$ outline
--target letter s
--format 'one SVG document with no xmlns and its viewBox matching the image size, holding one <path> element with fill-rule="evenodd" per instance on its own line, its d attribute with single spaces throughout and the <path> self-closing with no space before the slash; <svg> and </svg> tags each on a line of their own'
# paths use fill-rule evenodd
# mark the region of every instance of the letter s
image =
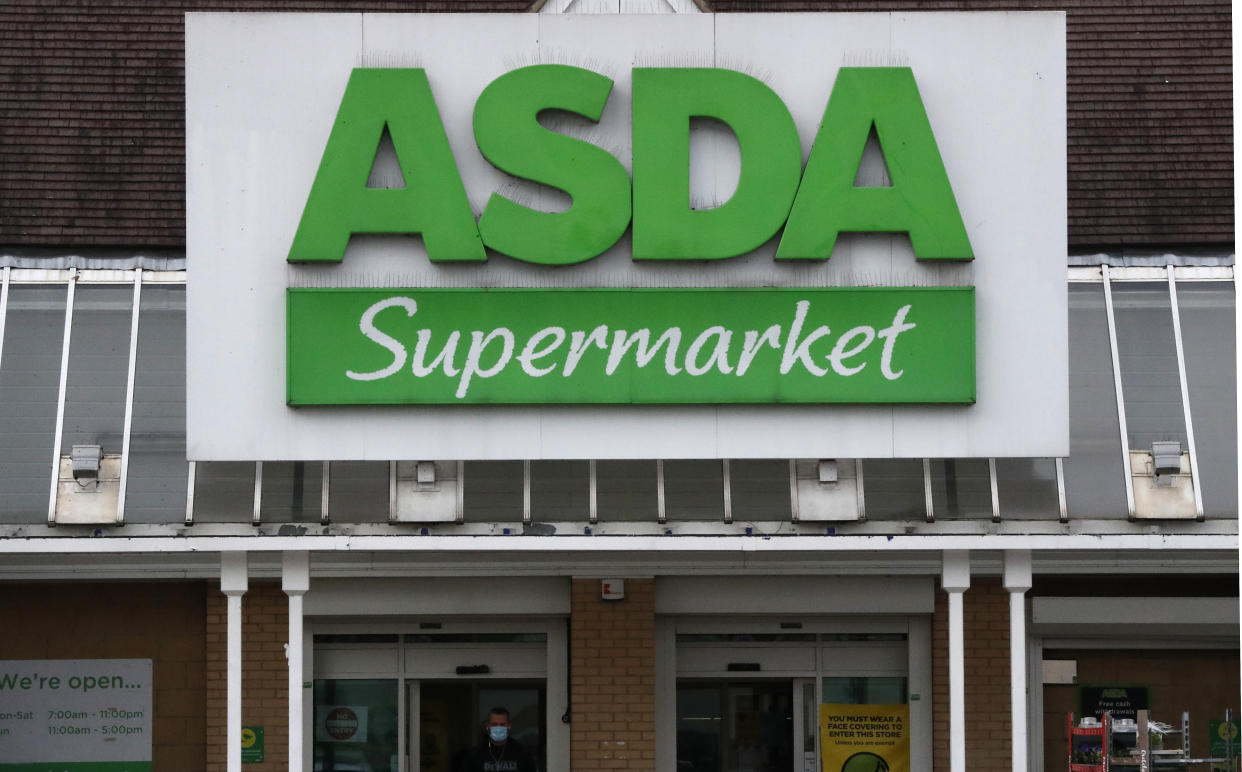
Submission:
<svg viewBox="0 0 1242 772">
<path fill-rule="evenodd" d="M 389 350 L 393 355 L 393 361 L 388 367 L 369 373 L 357 373 L 351 370 L 346 370 L 346 376 L 353 380 L 368 381 L 382 379 L 393 375 L 404 367 L 408 354 L 406 349 L 402 343 L 375 327 L 373 320 L 378 313 L 390 307 L 403 307 L 410 318 L 417 312 L 417 304 L 413 299 L 406 297 L 390 297 L 375 303 L 362 314 L 360 321 L 360 329 L 367 338 Z"/>
</svg>

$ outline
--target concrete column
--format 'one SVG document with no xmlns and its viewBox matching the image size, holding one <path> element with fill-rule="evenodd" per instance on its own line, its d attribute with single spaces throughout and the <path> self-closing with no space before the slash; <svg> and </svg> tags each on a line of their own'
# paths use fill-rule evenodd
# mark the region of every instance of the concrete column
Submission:
<svg viewBox="0 0 1242 772">
<path fill-rule="evenodd" d="M 950 739 L 949 744 L 950 772 L 966 772 L 965 712 L 964 707 L 964 628 L 963 595 L 970 585 L 970 556 L 967 550 L 947 550 L 943 552 L 942 577 L 942 587 L 948 594 L 948 656 L 950 711 Z"/>
<path fill-rule="evenodd" d="M 288 769 L 292 772 L 304 772 L 303 755 L 303 697 L 302 693 L 303 671 L 303 595 L 309 590 L 309 552 L 284 552 L 282 562 L 282 588 L 288 597 L 288 640 L 285 647 L 288 670 Z"/>
<path fill-rule="evenodd" d="M 1010 647 L 1012 742 L 1012 772 L 1028 772 L 1029 734 L 1028 730 L 1027 643 L 1025 616 L 1025 593 L 1032 587 L 1032 559 L 1030 550 L 1007 550 L 1004 557 L 1004 588 L 1009 591 L 1010 609 Z"/>
<path fill-rule="evenodd" d="M 220 588 L 227 598 L 227 643 L 226 664 L 227 672 L 226 705 L 226 768 L 227 772 L 241 772 L 242 676 L 242 597 L 248 588 L 247 554 L 243 552 L 221 552 Z"/>
</svg>

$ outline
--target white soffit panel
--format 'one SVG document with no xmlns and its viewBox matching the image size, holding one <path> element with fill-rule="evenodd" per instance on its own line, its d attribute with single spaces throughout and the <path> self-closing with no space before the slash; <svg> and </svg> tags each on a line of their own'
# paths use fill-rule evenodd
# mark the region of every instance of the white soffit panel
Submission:
<svg viewBox="0 0 1242 772">
<path fill-rule="evenodd" d="M 1032 599 L 1032 624 L 1037 626 L 1050 625 L 1123 625 L 1140 623 L 1154 625 L 1229 625 L 1236 628 L 1239 622 L 1238 597 L 1107 597 L 1037 597 Z"/>
<path fill-rule="evenodd" d="M 868 577 L 782 576 L 682 576 L 678 577 L 656 577 L 656 614 L 717 614 L 726 608 L 732 613 L 767 614 L 914 614 L 931 613 L 934 609 L 934 583 L 931 577 L 886 577 L 881 579 Z"/>
<path fill-rule="evenodd" d="M 304 614 L 315 616 L 404 615 L 410 616 L 487 614 L 516 615 L 564 615 L 570 612 L 570 581 L 563 577 L 509 577 L 500 582 L 494 577 L 475 578 L 428 577 L 411 579 L 379 578 L 312 579 L 310 591 L 305 596 Z"/>
</svg>

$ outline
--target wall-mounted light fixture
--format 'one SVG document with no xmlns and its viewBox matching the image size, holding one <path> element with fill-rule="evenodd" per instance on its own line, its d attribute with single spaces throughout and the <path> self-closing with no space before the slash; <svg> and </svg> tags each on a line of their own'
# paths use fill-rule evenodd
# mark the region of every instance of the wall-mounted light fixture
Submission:
<svg viewBox="0 0 1242 772">
<path fill-rule="evenodd" d="M 73 477 L 82 488 L 95 487 L 98 480 L 102 456 L 102 449 L 100 445 L 72 445 L 70 457 Z"/>
<path fill-rule="evenodd" d="M 1153 469 L 1157 476 L 1180 473 L 1181 469 L 1182 450 L 1180 441 L 1157 441 L 1152 444 L 1151 456 L 1153 460 Z"/>
</svg>

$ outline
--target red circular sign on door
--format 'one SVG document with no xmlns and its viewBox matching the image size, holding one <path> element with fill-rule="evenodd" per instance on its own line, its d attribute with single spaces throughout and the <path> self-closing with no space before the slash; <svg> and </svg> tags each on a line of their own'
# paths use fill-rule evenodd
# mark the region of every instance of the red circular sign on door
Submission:
<svg viewBox="0 0 1242 772">
<path fill-rule="evenodd" d="M 349 708 L 343 707 L 337 707 L 329 712 L 325 720 L 325 728 L 330 737 L 336 740 L 349 740 L 357 731 L 359 723 L 357 714 Z"/>
</svg>

